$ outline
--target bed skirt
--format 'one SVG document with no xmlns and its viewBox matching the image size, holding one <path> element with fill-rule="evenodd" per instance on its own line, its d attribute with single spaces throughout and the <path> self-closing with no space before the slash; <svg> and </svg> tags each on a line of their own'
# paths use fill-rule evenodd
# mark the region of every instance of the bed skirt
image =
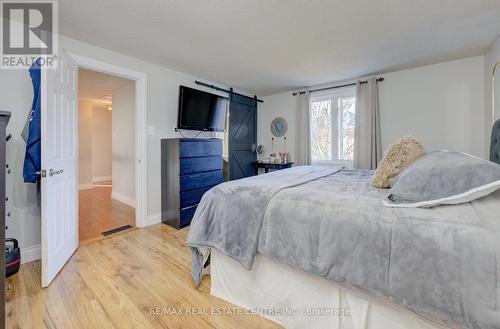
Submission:
<svg viewBox="0 0 500 329">
<path fill-rule="evenodd" d="M 371 300 L 361 297 L 317 276 L 257 254 L 251 271 L 246 270 L 240 263 L 212 248 L 210 269 L 211 281 L 211 295 L 220 298 L 245 309 L 250 313 L 261 315 L 287 328 L 370 329 L 437 329 L 450 328 L 423 318 L 403 308 L 388 302 Z"/>
</svg>

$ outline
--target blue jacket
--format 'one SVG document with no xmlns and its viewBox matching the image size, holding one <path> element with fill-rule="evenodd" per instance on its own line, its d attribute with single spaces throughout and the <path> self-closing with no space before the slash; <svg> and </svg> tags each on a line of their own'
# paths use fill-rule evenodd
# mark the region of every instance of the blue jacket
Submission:
<svg viewBox="0 0 500 329">
<path fill-rule="evenodd" d="M 29 70 L 32 81 L 34 94 L 30 119 L 28 141 L 27 141 L 23 172 L 24 182 L 29 183 L 36 183 L 39 178 L 36 173 L 41 171 L 41 166 L 41 112 L 40 88 L 41 78 L 41 73 L 40 66 L 36 60 Z"/>
</svg>

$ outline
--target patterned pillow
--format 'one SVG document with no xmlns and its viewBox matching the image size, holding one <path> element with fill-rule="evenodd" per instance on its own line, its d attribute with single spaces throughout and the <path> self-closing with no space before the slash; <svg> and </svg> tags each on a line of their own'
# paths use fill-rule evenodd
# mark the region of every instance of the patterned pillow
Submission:
<svg viewBox="0 0 500 329">
<path fill-rule="evenodd" d="M 424 155 L 425 151 L 419 141 L 409 136 L 397 139 L 388 149 L 378 166 L 372 179 L 372 185 L 378 188 L 390 188 L 398 175 L 414 161 Z"/>
</svg>

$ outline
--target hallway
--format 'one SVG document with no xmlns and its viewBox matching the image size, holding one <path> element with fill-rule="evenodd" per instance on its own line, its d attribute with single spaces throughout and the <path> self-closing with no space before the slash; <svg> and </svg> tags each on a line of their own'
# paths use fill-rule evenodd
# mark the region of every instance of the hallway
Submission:
<svg viewBox="0 0 500 329">
<path fill-rule="evenodd" d="M 115 200 L 111 198 L 111 194 L 112 188 L 111 181 L 97 183 L 93 188 L 81 190 L 79 192 L 79 241 L 81 242 L 96 238 L 103 237 L 102 232 L 106 231 L 126 225 L 135 226 L 135 209 L 121 202 Z"/>
</svg>

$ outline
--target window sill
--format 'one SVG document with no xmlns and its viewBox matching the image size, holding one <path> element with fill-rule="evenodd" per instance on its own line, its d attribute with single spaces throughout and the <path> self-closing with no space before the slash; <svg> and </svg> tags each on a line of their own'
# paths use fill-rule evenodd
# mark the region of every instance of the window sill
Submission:
<svg viewBox="0 0 500 329">
<path fill-rule="evenodd" d="M 312 163 L 311 164 L 315 166 L 338 166 L 340 165 L 345 166 L 352 169 L 353 163 L 354 162 L 345 160 L 344 161 L 340 160 L 336 161 L 328 161 L 324 160 L 326 161 L 312 161 Z"/>
</svg>

